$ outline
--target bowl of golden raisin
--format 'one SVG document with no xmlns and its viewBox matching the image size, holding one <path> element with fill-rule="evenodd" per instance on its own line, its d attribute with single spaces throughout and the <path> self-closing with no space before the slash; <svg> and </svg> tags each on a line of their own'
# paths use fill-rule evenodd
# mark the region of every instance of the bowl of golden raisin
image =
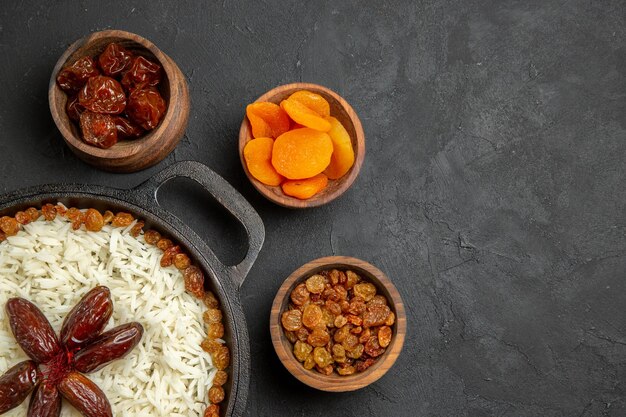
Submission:
<svg viewBox="0 0 626 417">
<path fill-rule="evenodd" d="M 403 302 L 396 288 L 383 272 L 367 262 L 354 258 L 338 256 L 317 259 L 305 264 L 290 275 L 279 289 L 273 303 L 270 319 L 270 328 L 273 345 L 280 360 L 290 373 L 300 381 L 316 389 L 335 392 L 353 391 L 365 387 L 382 377 L 394 364 L 402 349 L 406 332 L 406 317 Z"/>
<path fill-rule="evenodd" d="M 247 106 L 239 135 L 239 152 L 243 168 L 255 188 L 264 196 L 275 203 L 288 208 L 307 208 L 323 205 L 339 197 L 351 186 L 358 175 L 365 153 L 365 139 L 361 122 L 352 107 L 338 94 L 323 86 L 307 83 L 293 83 L 272 89 Z"/>
</svg>

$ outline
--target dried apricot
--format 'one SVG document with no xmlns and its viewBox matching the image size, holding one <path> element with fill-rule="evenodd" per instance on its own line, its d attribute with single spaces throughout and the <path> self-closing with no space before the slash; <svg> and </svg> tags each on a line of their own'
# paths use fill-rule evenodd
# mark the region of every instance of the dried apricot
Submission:
<svg viewBox="0 0 626 417">
<path fill-rule="evenodd" d="M 318 94 L 305 90 L 301 90 L 292 94 L 288 99 L 297 101 L 316 113 L 321 116 L 326 117 L 330 115 L 330 106 L 328 102 L 325 98 Z"/>
<path fill-rule="evenodd" d="M 328 132 L 331 128 L 331 124 L 324 117 L 301 102 L 290 98 L 285 100 L 280 103 L 280 107 L 288 114 L 291 119 L 300 124 L 312 129 L 323 132 Z"/>
<path fill-rule="evenodd" d="M 289 131 L 278 137 L 274 142 L 271 162 L 278 173 L 289 179 L 303 179 L 312 177 L 322 172 L 329 165 L 333 149 L 332 141 L 328 134 L 308 128 L 303 128 Z"/>
<path fill-rule="evenodd" d="M 267 102 L 257 102 L 251 104 L 246 107 L 246 114 L 250 122 L 253 138 L 259 138 L 263 137 L 276 138 L 290 129 L 290 120 L 285 110 L 275 103 Z"/>
<path fill-rule="evenodd" d="M 284 194 L 301 199 L 308 199 L 322 190 L 328 185 L 328 179 L 325 174 L 321 173 L 311 178 L 296 180 L 290 180 L 283 183 L 282 188 Z"/>
<path fill-rule="evenodd" d="M 355 160 L 355 155 L 350 135 L 348 133 L 342 124 L 335 117 L 327 117 L 326 119 L 331 124 L 331 128 L 328 132 L 333 144 L 333 152 L 329 166 L 326 168 L 325 173 L 330 179 L 337 179 L 345 175 L 353 165 Z"/>
<path fill-rule="evenodd" d="M 243 152 L 247 167 L 253 177 L 264 184 L 272 186 L 279 186 L 284 179 L 275 169 L 271 162 L 274 139 L 267 137 L 259 137 L 248 142 L 244 148 Z"/>
</svg>

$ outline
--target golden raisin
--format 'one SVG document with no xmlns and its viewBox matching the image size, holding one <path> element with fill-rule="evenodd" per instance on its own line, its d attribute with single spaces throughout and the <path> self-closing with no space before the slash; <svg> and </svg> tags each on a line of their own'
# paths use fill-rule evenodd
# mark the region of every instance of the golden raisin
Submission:
<svg viewBox="0 0 626 417">
<path fill-rule="evenodd" d="M 230 352 L 227 346 L 221 345 L 217 350 L 212 356 L 213 362 L 215 366 L 218 370 L 224 370 L 229 366 L 230 362 Z"/>
<path fill-rule="evenodd" d="M 222 345 L 221 343 L 211 338 L 205 338 L 201 343 L 201 348 L 206 352 L 210 354 L 214 354 L 220 350 Z"/>
<path fill-rule="evenodd" d="M 210 404 L 205 411 L 204 416 L 205 417 L 220 417 L 220 409 L 219 405 L 215 404 Z"/>
<path fill-rule="evenodd" d="M 346 317 L 342 315 L 337 315 L 339 316 L 336 316 L 334 321 L 334 325 L 336 328 L 340 328 L 344 326 L 347 322 L 347 321 Z"/>
<path fill-rule="evenodd" d="M 199 267 L 191 266 L 183 271 L 183 275 L 185 284 L 185 289 L 197 298 L 202 299 L 204 298 L 204 275 Z"/>
<path fill-rule="evenodd" d="M 394 312 L 390 312 L 384 324 L 387 326 L 392 326 L 395 322 L 395 316 Z"/>
<path fill-rule="evenodd" d="M 297 332 L 291 331 L 285 331 L 285 335 L 288 341 L 293 344 L 294 343 L 298 340 L 296 333 Z"/>
<path fill-rule="evenodd" d="M 301 306 L 305 305 L 310 299 L 310 294 L 306 287 L 305 283 L 300 283 L 302 284 L 297 285 L 291 293 L 290 297 L 292 302 L 296 305 Z"/>
<path fill-rule="evenodd" d="M 303 366 L 305 369 L 310 370 L 314 368 L 315 366 L 315 362 L 312 354 L 309 354 L 306 358 L 303 364 Z"/>
<path fill-rule="evenodd" d="M 131 228 L 130 232 L 129 232 L 131 236 L 135 237 L 135 238 L 139 236 L 145 224 L 144 221 L 139 220 L 141 221 L 137 221 L 133 227 Z"/>
<path fill-rule="evenodd" d="M 111 211 L 108 210 L 107 209 L 103 215 L 103 219 L 105 224 L 110 224 L 113 220 L 115 216 L 114 215 Z"/>
<path fill-rule="evenodd" d="M 13 236 L 17 234 L 20 228 L 19 223 L 12 217 L 5 216 L 0 219 L 0 230 L 6 234 L 6 236 Z"/>
<path fill-rule="evenodd" d="M 98 210 L 91 208 L 86 211 L 84 218 L 85 227 L 87 231 L 94 232 L 98 232 L 103 228 L 104 224 L 103 216 L 101 214 Z"/>
<path fill-rule="evenodd" d="M 206 291 L 205 296 L 204 294 L 203 300 L 204 304 L 209 308 L 218 308 L 219 306 L 219 302 L 215 296 L 211 291 Z"/>
<path fill-rule="evenodd" d="M 347 272 L 346 270 L 346 282 L 345 287 L 348 289 L 352 289 L 359 281 L 360 283 L 360 278 L 357 274 L 352 271 L 348 270 Z"/>
<path fill-rule="evenodd" d="M 314 329 L 309 335 L 307 339 L 308 343 L 313 346 L 320 347 L 327 345 L 330 340 L 330 334 L 325 328 L 319 327 Z"/>
<path fill-rule="evenodd" d="M 217 323 L 222 321 L 222 312 L 220 309 L 216 308 L 210 308 L 203 313 L 203 321 L 206 323 Z"/>
<path fill-rule="evenodd" d="M 215 385 L 210 388 L 208 394 L 210 403 L 216 404 L 219 403 L 223 401 L 225 397 L 225 393 L 223 388 L 220 386 Z"/>
<path fill-rule="evenodd" d="M 145 242 L 151 245 L 155 245 L 161 239 L 161 235 L 158 231 L 152 230 L 147 230 L 144 234 L 144 238 Z"/>
<path fill-rule="evenodd" d="M 380 347 L 385 348 L 391 343 L 392 335 L 392 331 L 390 327 L 386 326 L 383 326 L 379 329 L 378 334 L 378 342 L 380 346 Z"/>
<path fill-rule="evenodd" d="M 378 337 L 374 336 L 372 336 L 365 344 L 364 348 L 364 352 L 368 355 L 373 358 L 377 357 L 384 353 L 385 349 L 380 346 L 378 339 Z"/>
<path fill-rule="evenodd" d="M 23 225 L 29 224 L 31 221 L 30 216 L 26 214 L 26 213 L 22 211 L 18 211 L 15 215 L 15 220 L 19 223 Z"/>
<path fill-rule="evenodd" d="M 126 227 L 130 225 L 134 220 L 133 216 L 131 214 L 123 212 L 119 212 L 113 218 L 111 223 L 113 227 Z"/>
<path fill-rule="evenodd" d="M 220 322 L 212 322 L 214 323 L 209 323 L 208 328 L 207 336 L 216 339 L 221 339 L 224 335 L 224 327 L 222 323 Z"/>
<path fill-rule="evenodd" d="M 190 266 L 191 262 L 189 256 L 183 253 L 179 253 L 174 256 L 174 261 L 173 261 L 176 268 L 180 270 L 184 270 Z"/>
<path fill-rule="evenodd" d="M 57 210 L 55 206 L 51 204 L 45 204 L 42 208 L 42 213 L 46 221 L 51 221 L 55 219 L 57 215 Z"/>
<path fill-rule="evenodd" d="M 165 251 L 170 248 L 174 246 L 173 242 L 169 239 L 166 238 L 162 238 L 158 240 L 156 245 L 160 250 Z"/>
<path fill-rule="evenodd" d="M 174 262 L 174 256 L 180 253 L 181 253 L 181 248 L 178 246 L 172 246 L 164 251 L 160 263 L 161 267 L 166 267 L 171 266 Z"/>
<path fill-rule="evenodd" d="M 29 217 L 31 221 L 36 221 L 40 216 L 40 211 L 33 207 L 31 207 L 26 210 L 26 213 Z"/>
<path fill-rule="evenodd" d="M 305 306 L 304 311 L 302 317 L 302 324 L 311 329 L 315 328 L 321 323 L 323 316 L 322 309 L 317 305 L 313 304 L 309 304 Z"/>
<path fill-rule="evenodd" d="M 332 364 L 333 360 L 331 354 L 325 348 L 321 347 L 315 347 L 313 353 L 313 357 L 316 364 L 320 367 L 325 367 Z"/>
<path fill-rule="evenodd" d="M 371 327 L 383 325 L 386 321 L 391 312 L 389 307 L 381 305 L 373 305 L 368 307 L 363 316 L 363 327 Z"/>
<path fill-rule="evenodd" d="M 281 322 L 284 328 L 289 331 L 296 331 L 302 327 L 302 312 L 298 310 L 290 310 L 283 313 L 281 318 Z"/>
<path fill-rule="evenodd" d="M 297 339 L 304 342 L 305 341 L 307 341 L 309 336 L 309 331 L 304 327 L 302 327 L 296 331 L 296 335 Z"/>
<path fill-rule="evenodd" d="M 221 370 L 218 370 L 214 377 L 213 381 L 213 385 L 216 386 L 222 386 L 226 383 L 228 379 L 228 375 L 225 371 Z"/>
<path fill-rule="evenodd" d="M 293 350 L 294 354 L 294 355 L 299 362 L 304 362 L 308 355 L 312 352 L 313 348 L 312 346 L 306 343 L 304 343 L 299 340 L 295 342 Z"/>
<path fill-rule="evenodd" d="M 326 280 L 322 275 L 317 274 L 308 278 L 305 283 L 307 289 L 310 293 L 319 294 L 324 290 L 325 286 Z"/>
<path fill-rule="evenodd" d="M 356 371 L 355 367 L 350 365 L 345 365 L 347 366 L 339 366 L 337 369 L 337 373 L 340 375 L 345 376 L 354 374 Z"/>
<path fill-rule="evenodd" d="M 354 286 L 353 291 L 355 296 L 360 296 L 366 302 L 370 301 L 376 294 L 376 288 L 373 284 L 369 283 L 359 283 Z"/>
</svg>

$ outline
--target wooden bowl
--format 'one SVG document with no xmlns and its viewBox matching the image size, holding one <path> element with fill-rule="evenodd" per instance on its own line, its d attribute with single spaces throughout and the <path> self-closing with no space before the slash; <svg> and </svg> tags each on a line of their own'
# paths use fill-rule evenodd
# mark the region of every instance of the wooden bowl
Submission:
<svg viewBox="0 0 626 417">
<path fill-rule="evenodd" d="M 330 103 L 330 114 L 341 122 L 350 136 L 355 154 L 355 162 L 349 171 L 342 177 L 336 180 L 329 180 L 327 187 L 321 192 L 306 200 L 301 200 L 284 194 L 280 186 L 268 186 L 255 179 L 248 170 L 243 154 L 243 149 L 248 142 L 253 139 L 250 125 L 248 118 L 244 116 L 239 135 L 239 151 L 243 169 L 255 188 L 264 196 L 271 201 L 279 205 L 290 208 L 307 208 L 321 206 L 339 197 L 352 185 L 359 173 L 365 154 L 365 135 L 360 121 L 357 115 L 350 105 L 338 94 L 327 88 L 319 85 L 307 83 L 293 83 L 274 88 L 258 98 L 255 102 L 270 102 L 278 104 L 295 92 L 301 90 L 307 90 L 323 96 Z"/>
<path fill-rule="evenodd" d="M 190 105 L 187 82 L 176 63 L 148 40 L 133 33 L 117 30 L 107 30 L 93 33 L 73 43 L 58 60 L 52 72 L 49 84 L 49 105 L 52 116 L 65 141 L 70 148 L 80 159 L 101 169 L 114 172 L 135 172 L 152 166 L 164 159 L 175 147 L 183 136 L 188 122 Z M 167 110 L 158 127 L 135 140 L 122 140 L 110 148 L 103 149 L 87 144 L 83 141 L 77 124 L 70 120 L 65 109 L 68 97 L 56 82 L 57 75 L 62 68 L 85 56 L 95 57 L 101 53 L 110 42 L 117 42 L 134 53 L 159 63 L 163 69 L 163 78 L 158 87 L 167 104 Z"/>
<path fill-rule="evenodd" d="M 401 352 L 406 334 L 406 316 L 403 302 L 397 290 L 385 274 L 371 264 L 355 258 L 340 256 L 331 256 L 317 259 L 306 264 L 299 268 L 290 275 L 280 287 L 273 302 L 270 318 L 270 329 L 272 341 L 276 352 L 282 363 L 292 375 L 305 384 L 320 390 L 334 392 L 340 392 L 353 391 L 364 387 L 374 382 L 383 376 L 395 362 Z M 396 321 L 392 327 L 393 337 L 384 354 L 379 357 L 375 364 L 363 372 L 347 376 L 341 376 L 335 373 L 328 376 L 321 374 L 314 370 L 306 370 L 293 354 L 293 346 L 286 337 L 281 324 L 281 314 L 288 309 L 291 291 L 299 284 L 315 274 L 328 269 L 352 270 L 377 287 L 377 293 L 383 295 L 387 298 L 389 306 L 396 316 Z"/>
</svg>

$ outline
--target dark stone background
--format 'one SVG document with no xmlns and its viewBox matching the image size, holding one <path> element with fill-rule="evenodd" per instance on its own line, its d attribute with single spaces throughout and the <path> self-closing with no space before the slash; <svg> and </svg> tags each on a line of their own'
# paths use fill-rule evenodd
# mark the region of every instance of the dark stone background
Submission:
<svg viewBox="0 0 626 417">
<path fill-rule="evenodd" d="M 626 416 L 626 210 L 626 57 L 626 7 L 624 1 L 432 1 L 394 2 L 200 1 L 120 1 L 105 5 L 98 1 L 3 1 L 0 10 L 0 192 L 48 182 L 78 182 L 130 187 L 177 160 L 193 159 L 205 163 L 232 183 L 260 211 L 267 229 L 266 244 L 241 293 L 252 339 L 253 372 L 247 416 Z M 185 138 L 172 155 L 155 168 L 132 175 L 103 174 L 77 160 L 64 145 L 50 117 L 46 95 L 49 76 L 56 59 L 70 43 L 89 32 L 106 28 L 128 29 L 152 40 L 177 62 L 189 80 L 193 111 Z M 267 317 L 276 288 L 289 273 L 309 259 L 332 254 L 352 255 L 375 263 L 393 279 L 407 303 L 409 337 L 397 365 L 382 379 L 365 390 L 342 395 L 317 392 L 300 384 L 279 365 L 270 342 Z M 344 96 L 361 116 L 367 138 L 367 156 L 359 179 L 341 199 L 317 210 L 291 211 L 270 204 L 255 191 L 244 176 L 237 154 L 237 135 L 245 105 L 274 86 L 294 81 L 309 81 L 328 86 Z M 164 203 L 202 233 L 225 259 L 235 263 L 245 249 L 240 230 L 213 205 L 184 184 L 163 191 Z"/>
</svg>

